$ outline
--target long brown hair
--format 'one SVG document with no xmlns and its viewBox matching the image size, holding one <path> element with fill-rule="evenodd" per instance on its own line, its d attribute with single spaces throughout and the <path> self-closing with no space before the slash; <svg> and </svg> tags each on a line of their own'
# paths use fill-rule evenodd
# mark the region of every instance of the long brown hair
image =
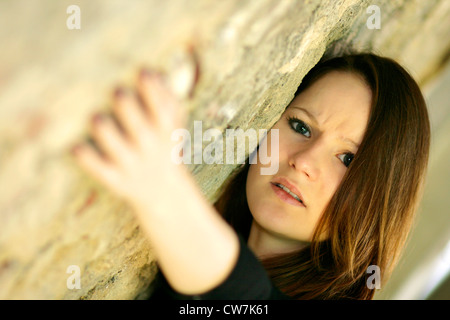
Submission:
<svg viewBox="0 0 450 320">
<path fill-rule="evenodd" d="M 383 285 L 388 278 L 397 262 L 407 239 L 418 203 L 421 198 L 428 159 L 430 139 L 430 128 L 426 104 L 417 84 L 404 68 L 391 59 L 368 53 L 361 53 L 332 58 L 318 63 L 304 78 L 295 95 L 299 94 L 321 77 L 331 71 L 338 70 L 357 74 L 370 86 L 372 93 L 372 102 L 368 125 L 362 142 L 339 186 L 319 220 L 311 243 L 300 251 L 276 256 L 262 261 L 274 284 L 287 295 L 297 299 L 372 299 L 375 291 L 367 286 L 368 266 L 375 265 L 380 268 Z M 229 181 L 221 196 L 215 204 L 216 208 L 237 232 L 247 239 L 252 221 L 252 216 L 247 203 L 245 188 L 249 166 L 248 160 Z M 319 235 L 325 232 L 328 236 L 326 240 L 319 241 Z"/>
</svg>

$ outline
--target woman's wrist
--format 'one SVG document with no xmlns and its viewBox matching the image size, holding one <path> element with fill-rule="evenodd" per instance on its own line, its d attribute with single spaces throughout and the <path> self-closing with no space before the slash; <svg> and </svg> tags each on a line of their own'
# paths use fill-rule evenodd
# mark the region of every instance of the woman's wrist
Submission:
<svg viewBox="0 0 450 320">
<path fill-rule="evenodd" d="M 194 179 L 187 168 L 170 164 L 159 167 L 155 172 L 150 181 L 142 180 L 142 187 L 138 188 L 131 198 L 126 200 L 132 207 L 140 211 L 151 212 L 155 214 L 166 214 L 169 208 L 180 207 L 179 205 L 189 200 L 193 193 L 198 192 L 193 188 L 198 188 L 195 183 Z"/>
<path fill-rule="evenodd" d="M 164 179 L 160 191 L 145 199 L 141 199 L 133 203 L 140 224 L 145 230 L 154 250 L 160 266 L 169 282 L 174 289 L 184 294 L 198 294 L 212 289 L 226 279 L 232 270 L 236 262 L 239 250 L 239 240 L 233 229 L 227 224 L 206 199 L 196 185 L 193 177 L 186 171 L 178 169 L 170 174 L 170 178 Z"/>
</svg>

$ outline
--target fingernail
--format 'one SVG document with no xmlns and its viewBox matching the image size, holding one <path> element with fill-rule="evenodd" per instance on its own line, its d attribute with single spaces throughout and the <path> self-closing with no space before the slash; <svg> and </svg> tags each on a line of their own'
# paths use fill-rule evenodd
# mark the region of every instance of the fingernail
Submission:
<svg viewBox="0 0 450 320">
<path fill-rule="evenodd" d="M 70 150 L 71 154 L 75 155 L 79 153 L 82 148 L 81 145 L 75 145 L 71 147 Z"/>
<path fill-rule="evenodd" d="M 165 76 L 163 72 L 145 68 L 144 68 L 140 70 L 140 75 L 139 75 L 141 79 L 155 79 L 161 82 L 165 82 Z"/>
<path fill-rule="evenodd" d="M 152 71 L 146 68 L 142 68 L 139 75 L 141 79 L 148 79 L 155 75 L 155 72 Z"/>
<path fill-rule="evenodd" d="M 96 114 L 92 117 L 92 121 L 96 124 L 98 124 L 104 121 L 105 117 L 101 114 Z"/>
<path fill-rule="evenodd" d="M 124 94 L 126 93 L 124 88 L 120 87 L 116 88 L 114 92 L 114 96 L 117 98 L 121 98 L 126 95 Z"/>
</svg>

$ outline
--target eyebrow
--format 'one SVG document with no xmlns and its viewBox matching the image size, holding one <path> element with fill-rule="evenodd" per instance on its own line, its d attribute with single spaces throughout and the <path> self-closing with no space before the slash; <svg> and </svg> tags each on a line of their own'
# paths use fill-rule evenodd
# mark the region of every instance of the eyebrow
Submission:
<svg viewBox="0 0 450 320">
<path fill-rule="evenodd" d="M 293 106 L 291 107 L 302 111 L 306 114 L 316 127 L 319 127 L 318 122 L 314 115 L 307 110 L 301 107 L 295 106 Z M 341 141 L 354 145 L 358 150 L 360 145 L 351 139 L 341 136 L 340 135 L 340 139 Z"/>
<path fill-rule="evenodd" d="M 340 137 L 341 140 L 345 142 L 349 143 L 353 145 L 358 149 L 359 149 L 359 146 L 361 146 L 354 141 L 348 138 L 342 137 Z"/>
<path fill-rule="evenodd" d="M 303 108 L 296 106 L 292 106 L 292 108 L 298 109 L 302 111 L 307 114 L 307 115 L 310 119 L 315 125 L 317 128 L 318 126 L 318 122 L 314 115 L 307 110 Z"/>
</svg>

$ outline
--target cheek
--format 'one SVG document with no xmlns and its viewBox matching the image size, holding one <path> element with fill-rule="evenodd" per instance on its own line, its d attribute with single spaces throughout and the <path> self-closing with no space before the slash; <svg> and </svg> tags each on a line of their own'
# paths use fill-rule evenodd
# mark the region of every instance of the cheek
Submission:
<svg viewBox="0 0 450 320">
<path fill-rule="evenodd" d="M 268 217 L 272 215 L 277 212 L 280 212 L 280 208 L 277 204 L 276 198 L 274 197 L 272 189 L 270 187 L 270 182 L 273 176 L 263 175 L 260 174 L 260 166 L 257 164 L 252 164 L 249 169 L 246 184 L 246 190 L 247 202 L 251 213 L 254 218 L 258 220 L 262 217 Z"/>
<path fill-rule="evenodd" d="M 265 176 L 259 174 L 260 170 L 260 165 L 259 163 L 257 164 L 252 164 L 250 165 L 247 177 L 246 184 L 246 191 L 247 199 L 249 203 L 249 207 L 258 197 L 257 194 L 260 193 L 260 189 L 264 181 Z"/>
<path fill-rule="evenodd" d="M 325 174 L 320 184 L 321 188 L 317 192 L 317 196 L 321 198 L 318 202 L 322 205 L 320 209 L 322 213 L 323 211 L 329 203 L 331 199 L 334 195 L 341 182 L 345 172 L 339 168 L 333 168 L 334 170 L 328 171 L 328 174 Z"/>
<path fill-rule="evenodd" d="M 278 122 L 268 133 L 267 137 L 261 141 L 260 146 L 259 144 L 260 155 L 266 155 L 272 159 L 269 159 L 275 163 L 282 163 L 285 158 L 295 144 L 299 142 L 295 139 L 295 135 L 291 134 L 290 129 Z M 266 160 L 262 165 L 258 156 L 258 165 L 268 166 Z"/>
</svg>

